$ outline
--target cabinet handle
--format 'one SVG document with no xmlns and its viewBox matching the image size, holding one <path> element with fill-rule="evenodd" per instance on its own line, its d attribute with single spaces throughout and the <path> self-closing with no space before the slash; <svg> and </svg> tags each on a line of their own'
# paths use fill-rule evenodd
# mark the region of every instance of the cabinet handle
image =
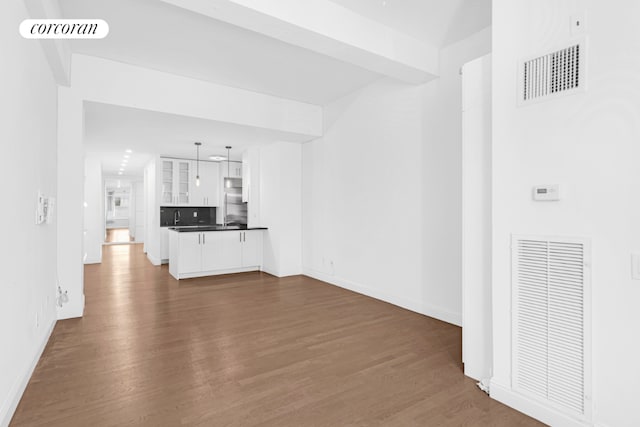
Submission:
<svg viewBox="0 0 640 427">
<path fill-rule="evenodd" d="M 201 235 L 199 232 L 198 236 L 199 238 L 199 244 L 201 244 Z"/>
<path fill-rule="evenodd" d="M 203 232 L 202 236 L 203 238 L 203 244 L 206 244 L 206 236 Z"/>
<path fill-rule="evenodd" d="M 243 232 L 239 233 L 239 236 L 240 240 L 238 241 L 242 242 L 242 233 Z"/>
</svg>

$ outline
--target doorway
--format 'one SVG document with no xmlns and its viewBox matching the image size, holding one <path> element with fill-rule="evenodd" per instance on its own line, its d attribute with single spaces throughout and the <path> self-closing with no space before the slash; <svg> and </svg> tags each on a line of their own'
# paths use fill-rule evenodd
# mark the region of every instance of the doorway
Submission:
<svg viewBox="0 0 640 427">
<path fill-rule="evenodd" d="M 128 183 L 123 185 L 119 180 L 115 186 L 107 185 L 105 189 L 105 226 L 106 230 L 105 237 L 105 243 L 129 243 L 133 241 L 129 231 L 130 223 L 131 192 L 131 188 Z"/>
<path fill-rule="evenodd" d="M 142 223 L 144 216 L 142 212 L 143 208 L 143 188 L 142 181 L 123 179 L 111 179 L 107 178 L 105 181 L 104 194 L 104 244 L 127 244 L 142 243 L 144 234 L 143 223 Z"/>
</svg>

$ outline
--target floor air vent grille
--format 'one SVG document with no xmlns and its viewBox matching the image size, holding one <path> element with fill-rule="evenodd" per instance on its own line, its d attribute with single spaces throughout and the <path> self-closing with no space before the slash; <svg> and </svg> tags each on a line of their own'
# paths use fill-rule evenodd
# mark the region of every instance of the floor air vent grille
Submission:
<svg viewBox="0 0 640 427">
<path fill-rule="evenodd" d="M 512 244 L 513 268 L 513 390 L 543 401 L 569 414 L 587 417 L 590 412 L 586 402 L 590 385 L 589 364 L 590 366 L 588 319 L 589 254 L 588 241 L 566 238 L 559 239 L 535 238 L 514 236 Z"/>
<path fill-rule="evenodd" d="M 573 93 L 583 89 L 585 84 L 584 77 L 584 43 L 578 43 L 569 47 L 522 62 L 521 71 L 521 95 L 520 100 L 522 104 L 555 96 Z"/>
</svg>

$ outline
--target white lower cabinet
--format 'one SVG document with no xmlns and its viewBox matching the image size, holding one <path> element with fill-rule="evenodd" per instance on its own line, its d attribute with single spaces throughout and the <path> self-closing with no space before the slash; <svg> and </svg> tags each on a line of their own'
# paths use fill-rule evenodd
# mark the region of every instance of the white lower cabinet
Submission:
<svg viewBox="0 0 640 427">
<path fill-rule="evenodd" d="M 178 245 L 178 252 L 180 255 L 178 259 L 178 270 L 183 273 L 195 273 L 202 270 L 202 247 L 201 242 L 203 233 L 194 233 L 190 232 L 186 233 L 177 233 L 175 232 L 171 234 L 179 234 Z M 170 253 L 170 267 L 173 260 Z"/>
<path fill-rule="evenodd" d="M 228 231 L 190 232 L 170 232 L 170 253 L 169 270 L 171 275 L 177 279 L 229 273 L 259 270 L 262 264 L 262 230 L 230 230 Z"/>
<path fill-rule="evenodd" d="M 167 263 L 169 259 L 170 252 L 169 248 L 170 242 L 169 243 L 170 230 L 165 227 L 160 227 L 160 263 Z"/>
<path fill-rule="evenodd" d="M 225 270 L 242 267 L 240 261 L 242 248 L 238 242 L 238 231 L 221 231 L 207 233 L 205 248 L 207 253 L 203 252 L 203 271 Z"/>
<path fill-rule="evenodd" d="M 242 240 L 241 245 L 242 249 L 241 260 L 242 266 L 246 267 L 258 265 L 262 265 L 262 253 L 263 249 L 262 236 L 262 231 L 258 230 L 241 231 L 241 238 Z"/>
</svg>

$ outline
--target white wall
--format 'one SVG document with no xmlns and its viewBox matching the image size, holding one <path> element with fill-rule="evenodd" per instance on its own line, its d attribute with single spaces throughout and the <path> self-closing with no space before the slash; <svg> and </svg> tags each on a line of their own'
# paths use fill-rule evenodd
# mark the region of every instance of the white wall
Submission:
<svg viewBox="0 0 640 427">
<path fill-rule="evenodd" d="M 605 2 L 597 0 L 493 0 L 493 168 L 494 224 L 493 244 L 494 376 L 491 389 L 504 395 L 509 392 L 511 364 L 510 297 L 511 293 L 509 240 L 512 233 L 590 237 L 592 246 L 592 277 L 593 423 L 599 426 L 640 426 L 640 412 L 637 407 L 640 396 L 640 342 L 637 338 L 640 321 L 640 281 L 631 280 L 630 253 L 640 250 L 640 169 L 637 164 L 640 154 L 640 54 L 640 27 L 636 24 L 640 13 L 640 2 L 633 0 L 614 0 Z M 584 13 L 587 17 L 587 92 L 525 107 L 516 107 L 516 80 L 518 60 L 554 49 L 570 38 L 570 17 Z M 563 200 L 555 203 L 536 203 L 531 201 L 531 186 L 558 182 L 567 190 Z"/>
<path fill-rule="evenodd" d="M 104 189 L 102 175 L 102 167 L 100 158 L 94 157 L 85 157 L 84 182 L 84 253 L 83 260 L 85 264 L 101 263 L 102 257 L 102 245 L 104 241 L 105 224 L 104 223 Z"/>
<path fill-rule="evenodd" d="M 156 159 L 152 159 L 146 166 L 144 170 L 144 196 L 145 212 L 144 219 L 145 223 L 144 244 L 144 250 L 149 260 L 155 265 L 161 265 L 161 234 L 159 204 L 158 202 L 159 198 L 157 182 L 157 170 Z"/>
<path fill-rule="evenodd" d="M 423 118 L 424 140 L 421 165 L 423 190 L 422 211 L 423 230 L 422 239 L 423 252 L 421 257 L 424 293 L 424 301 L 444 320 L 461 325 L 462 298 L 461 277 L 462 237 L 461 231 L 462 215 L 462 81 L 460 69 L 467 62 L 489 53 L 491 49 L 491 29 L 487 28 L 442 50 L 440 59 L 441 75 L 437 81 L 428 85 L 424 100 Z"/>
<path fill-rule="evenodd" d="M 3 204 L 0 210 L 0 222 L 4 225 L 0 250 L 0 270 L 2 274 L 0 310 L 0 427 L 8 424 L 56 320 L 55 298 L 56 274 L 56 224 L 35 225 L 36 198 L 39 190 L 46 196 L 56 197 L 56 86 L 38 41 L 22 39 L 17 30 L 17 24 L 28 17 L 22 1 L 2 2 L 0 9 L 0 35 L 3 65 L 0 69 L 0 80 L 3 84 L 0 100 L 0 113 L 3 119 L 0 128 L 3 164 L 0 170 L 0 179 L 4 184 Z M 53 220 L 59 217 L 57 206 Z"/>
<path fill-rule="evenodd" d="M 83 247 L 84 241 L 83 235 L 84 223 L 83 219 L 84 185 L 84 158 L 83 135 L 84 131 L 82 101 L 80 97 L 70 89 L 66 87 L 58 87 L 58 127 L 57 164 L 58 210 L 57 233 L 63 238 L 57 239 L 57 249 L 58 257 L 57 261 L 58 280 L 61 287 L 68 294 L 68 303 L 58 309 L 58 319 L 82 317 L 84 309 L 84 293 L 83 282 L 84 274 L 83 263 L 84 251 Z"/>
<path fill-rule="evenodd" d="M 421 116 L 422 88 L 384 79 L 325 107 L 325 137 L 303 145 L 303 260 L 305 274 L 418 311 L 422 309 L 421 264 L 421 232 L 422 226 L 420 204 L 423 195 L 420 175 L 422 140 Z"/>
<path fill-rule="evenodd" d="M 302 274 L 302 186 L 301 182 L 302 172 L 302 146 L 296 143 L 282 142 L 277 142 L 260 148 L 260 193 L 260 224 L 269 228 L 264 234 L 263 270 L 279 277 Z"/>
<path fill-rule="evenodd" d="M 133 193 L 135 200 L 134 204 L 135 206 L 135 229 L 133 233 L 136 243 L 143 243 L 144 241 L 145 220 L 144 189 L 144 182 L 141 180 L 133 182 Z"/>
<path fill-rule="evenodd" d="M 303 146 L 303 264 L 305 274 L 456 324 L 461 324 L 461 212 L 461 84 L 459 69 L 464 63 L 490 51 L 490 30 L 486 29 L 461 42 L 452 45 L 441 51 L 441 78 L 421 86 L 404 85 L 386 78 L 325 107 L 325 136 Z"/>
</svg>

